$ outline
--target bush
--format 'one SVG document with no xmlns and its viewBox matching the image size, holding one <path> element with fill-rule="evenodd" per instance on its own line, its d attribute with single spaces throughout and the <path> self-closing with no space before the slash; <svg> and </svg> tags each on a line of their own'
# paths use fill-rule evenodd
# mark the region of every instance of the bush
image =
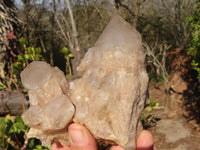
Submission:
<svg viewBox="0 0 200 150">
<path fill-rule="evenodd" d="M 17 116 L 15 119 L 9 115 L 5 116 L 7 117 L 1 117 L 0 120 L 0 149 L 10 149 L 14 150 L 16 149 L 39 150 L 50 149 L 50 146 L 44 147 L 46 146 L 41 146 L 41 145 L 40 141 L 34 138 L 28 139 L 26 136 L 27 131 L 28 133 L 29 128 L 23 121 L 21 117 L 22 116 Z"/>
<path fill-rule="evenodd" d="M 192 68 L 192 69 L 196 70 L 198 74 L 197 77 L 197 78 L 200 83 L 200 0 L 196 0 L 196 9 L 194 15 L 192 17 L 188 17 L 187 19 L 190 23 L 191 25 L 191 29 L 193 37 L 193 38 L 189 47 L 187 54 L 193 57 L 191 58 L 193 59 L 191 64 Z"/>
</svg>

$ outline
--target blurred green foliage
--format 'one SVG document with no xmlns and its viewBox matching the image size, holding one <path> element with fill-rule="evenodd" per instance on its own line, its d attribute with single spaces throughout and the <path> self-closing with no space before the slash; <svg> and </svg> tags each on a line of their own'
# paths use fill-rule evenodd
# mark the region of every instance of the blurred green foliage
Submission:
<svg viewBox="0 0 200 150">
<path fill-rule="evenodd" d="M 147 107 L 146 108 L 147 111 L 152 111 L 152 113 L 153 113 L 155 109 L 159 106 L 159 103 L 155 100 L 150 100 L 149 106 Z"/>
<path fill-rule="evenodd" d="M 9 89 L 9 90 L 16 89 L 16 84 L 20 87 L 18 88 L 22 88 L 20 77 L 20 74 L 22 71 L 30 62 L 35 61 L 40 61 L 44 60 L 44 58 L 42 54 L 42 50 L 40 48 L 28 47 L 27 46 L 27 42 L 24 38 L 20 38 L 19 42 L 23 47 L 24 48 L 23 52 L 17 55 L 14 62 L 13 60 L 9 65 L 8 75 L 5 76 L 7 77 L 0 82 L 0 90 Z"/>
<path fill-rule="evenodd" d="M 72 53 L 71 53 L 67 47 L 63 47 L 61 50 L 61 52 L 64 56 L 73 57 L 74 57 Z"/>
<path fill-rule="evenodd" d="M 148 128 L 156 125 L 156 119 L 154 115 L 154 111 L 159 105 L 159 103 L 155 100 L 151 99 L 149 105 L 144 109 L 148 112 L 150 112 L 146 115 L 143 113 L 141 116 L 141 120 L 144 127 L 146 129 Z"/>
<path fill-rule="evenodd" d="M 190 22 L 191 26 L 191 29 L 193 38 L 189 47 L 187 54 L 193 57 L 193 59 L 191 65 L 193 69 L 197 71 L 198 75 L 197 78 L 200 83 L 200 0 L 196 0 L 196 11 L 195 11 L 193 16 L 191 17 L 186 18 L 186 20 Z"/>
<path fill-rule="evenodd" d="M 164 81 L 164 79 L 163 75 L 160 75 L 160 76 L 154 73 L 148 73 L 149 79 L 149 81 L 153 81 L 154 82 L 159 83 Z"/>
<path fill-rule="evenodd" d="M 25 39 L 24 38 L 20 38 L 19 42 L 20 42 L 22 46 L 23 45 L 25 52 L 18 55 L 17 56 L 17 61 L 13 63 L 13 71 L 14 77 L 18 78 L 20 74 L 23 69 L 32 61 L 39 61 L 44 60 L 44 59 L 41 53 L 42 53 L 41 49 L 39 48 L 29 47 L 25 47 L 28 45 L 26 45 L 27 43 Z"/>
<path fill-rule="evenodd" d="M 70 62 L 71 58 L 75 57 L 74 56 L 67 47 L 63 47 L 60 52 L 63 54 L 66 61 L 66 65 L 68 69 L 69 74 L 66 75 L 66 77 L 71 77 L 72 76 L 72 72 L 71 61 Z M 66 71 L 67 73 L 67 70 Z"/>
<path fill-rule="evenodd" d="M 26 133 L 28 132 L 29 128 L 23 121 L 21 116 L 17 116 L 15 119 L 9 115 L 0 118 L 0 149 L 9 150 L 13 150 L 23 148 L 21 149 L 34 150 L 39 150 L 50 149 L 50 146 L 41 146 L 41 144 L 38 139 L 32 138 L 30 139 L 26 138 Z"/>
</svg>

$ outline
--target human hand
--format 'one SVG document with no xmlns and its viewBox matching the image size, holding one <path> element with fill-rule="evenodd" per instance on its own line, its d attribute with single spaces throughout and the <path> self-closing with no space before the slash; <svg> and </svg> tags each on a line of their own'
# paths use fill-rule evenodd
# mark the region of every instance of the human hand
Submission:
<svg viewBox="0 0 200 150">
<path fill-rule="evenodd" d="M 58 143 L 56 143 L 52 144 L 51 149 L 52 150 L 97 150 L 97 145 L 95 140 L 87 128 L 79 124 L 75 123 L 74 123 L 70 125 L 68 130 L 69 130 L 70 141 L 71 145 L 69 146 L 64 147 Z M 136 150 L 153 150 L 153 139 L 152 135 L 149 131 L 145 130 L 143 130 L 140 134 L 137 140 L 136 145 Z M 111 147 L 111 150 L 123 150 L 125 149 L 120 146 L 115 146 L 115 145 Z"/>
</svg>

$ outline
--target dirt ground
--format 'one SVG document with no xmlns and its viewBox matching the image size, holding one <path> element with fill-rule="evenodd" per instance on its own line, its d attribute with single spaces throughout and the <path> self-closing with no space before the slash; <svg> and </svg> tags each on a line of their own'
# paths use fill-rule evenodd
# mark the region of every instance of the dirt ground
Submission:
<svg viewBox="0 0 200 150">
<path fill-rule="evenodd" d="M 152 99 L 156 100 L 159 104 L 158 108 L 156 108 L 154 115 L 157 121 L 156 122 L 153 126 L 148 128 L 149 131 L 153 134 L 154 138 L 154 144 L 155 142 L 154 150 L 189 150 L 187 149 L 196 150 L 200 150 L 200 125 L 196 123 L 195 119 L 189 121 L 187 117 L 184 115 L 189 113 L 185 111 L 183 104 L 184 98 L 183 99 L 181 95 L 178 95 L 177 99 L 174 99 L 175 102 L 172 110 L 164 110 L 165 103 L 167 96 L 164 91 L 164 87 L 162 83 L 151 83 L 149 87 L 149 94 L 150 99 Z M 148 112 L 145 113 L 148 114 Z"/>
</svg>

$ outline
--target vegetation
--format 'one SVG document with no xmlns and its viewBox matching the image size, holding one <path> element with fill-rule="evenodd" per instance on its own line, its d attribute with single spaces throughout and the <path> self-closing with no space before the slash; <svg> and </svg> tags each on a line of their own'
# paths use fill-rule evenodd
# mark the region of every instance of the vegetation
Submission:
<svg viewBox="0 0 200 150">
<path fill-rule="evenodd" d="M 141 117 L 141 120 L 145 129 L 146 129 L 148 128 L 156 125 L 156 122 L 157 118 L 155 118 L 155 112 L 154 112 L 157 107 L 158 109 L 159 103 L 155 100 L 150 100 L 150 101 L 149 105 L 144 109 L 149 113 L 146 115 L 143 113 Z"/>
<path fill-rule="evenodd" d="M 38 150 L 48 149 L 51 147 L 47 147 L 41 146 L 41 143 L 37 140 L 33 138 L 29 139 L 26 136 L 27 131 L 28 133 L 29 128 L 23 121 L 21 117 L 22 116 L 16 116 L 18 117 L 14 118 L 9 115 L 8 115 L 3 118 L 0 118 L 0 147 L 4 149 L 5 150 L 15 149 L 19 149 Z"/>
<path fill-rule="evenodd" d="M 72 53 L 70 52 L 68 48 L 64 47 L 63 47 L 61 51 L 61 52 L 64 56 L 64 57 L 66 60 L 66 68 L 67 66 L 66 73 L 68 68 L 68 71 L 70 73 L 65 76 L 70 77 L 72 76 L 72 71 L 70 59 L 74 57 Z"/>
<path fill-rule="evenodd" d="M 190 43 L 189 48 L 187 54 L 193 57 L 193 59 L 191 65 L 194 70 L 196 70 L 198 75 L 197 76 L 198 81 L 200 82 L 200 0 L 196 0 L 196 10 L 193 16 L 187 18 L 187 19 L 190 23 L 191 24 L 192 38 L 191 45 Z"/>
<path fill-rule="evenodd" d="M 44 60 L 44 59 L 41 53 L 41 49 L 40 48 L 28 47 L 27 48 L 27 43 L 25 39 L 24 38 L 20 38 L 19 41 L 20 43 L 23 47 L 24 48 L 23 53 L 20 53 L 16 55 L 16 57 L 13 62 L 9 64 L 11 66 L 7 67 L 10 69 L 8 70 L 3 70 L 3 74 L 7 75 L 7 79 L 6 77 L 0 84 L 1 91 L 2 90 L 7 88 L 11 90 L 12 89 L 16 89 L 16 84 L 21 87 L 22 87 L 21 85 L 20 74 L 23 69 L 32 61 L 39 61 Z"/>
</svg>

